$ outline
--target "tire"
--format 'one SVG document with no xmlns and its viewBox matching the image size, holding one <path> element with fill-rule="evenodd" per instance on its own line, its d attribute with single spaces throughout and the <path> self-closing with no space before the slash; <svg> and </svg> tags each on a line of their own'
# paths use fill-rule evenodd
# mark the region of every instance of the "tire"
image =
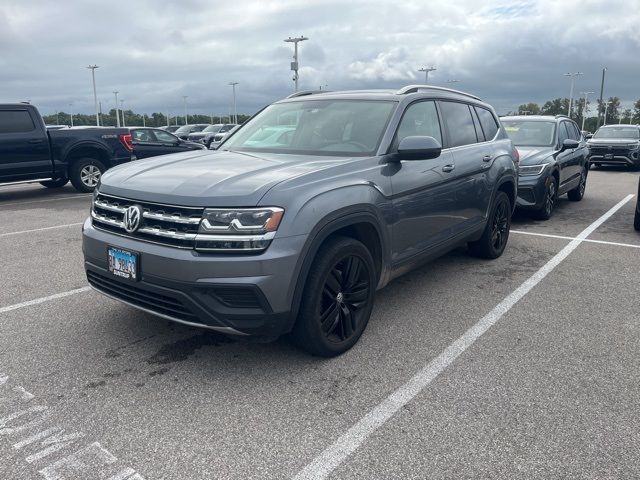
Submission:
<svg viewBox="0 0 640 480">
<path fill-rule="evenodd" d="M 367 325 L 372 311 L 377 280 L 375 265 L 370 252 L 360 241 L 346 237 L 332 237 L 324 244 L 316 255 L 305 284 L 299 314 L 292 333 L 292 339 L 301 348 L 314 355 L 325 357 L 334 357 L 347 351 L 357 342 Z"/>
<path fill-rule="evenodd" d="M 40 182 L 41 185 L 47 188 L 60 188 L 64 186 L 69 182 L 69 178 L 61 178 L 57 179 Z"/>
<path fill-rule="evenodd" d="M 493 203 L 487 223 L 480 239 L 473 242 L 469 242 L 468 247 L 472 255 L 482 258 L 489 259 L 495 259 L 501 256 L 505 248 L 508 241 L 511 223 L 512 211 L 512 207 L 508 195 L 504 192 L 498 191 Z"/>
<path fill-rule="evenodd" d="M 578 186 L 568 192 L 568 196 L 569 200 L 574 201 L 581 201 L 584 196 L 588 174 L 588 168 L 586 165 L 582 170 L 581 175 L 580 182 Z"/>
<path fill-rule="evenodd" d="M 95 159 L 89 158 L 81 158 L 73 163 L 69 171 L 70 180 L 75 189 L 84 193 L 89 193 L 93 191 L 97 185 L 102 175 L 106 169 L 105 165 L 101 162 Z"/>
<path fill-rule="evenodd" d="M 634 228 L 636 231 L 640 231 L 640 212 L 638 208 L 638 206 L 636 206 L 635 214 L 634 219 Z"/>
<path fill-rule="evenodd" d="M 532 212 L 532 216 L 536 219 L 541 220 L 548 220 L 552 216 L 557 200 L 557 196 L 558 182 L 554 176 L 550 176 L 550 181 L 547 186 L 545 190 L 545 196 L 543 204 L 541 208 Z"/>
</svg>

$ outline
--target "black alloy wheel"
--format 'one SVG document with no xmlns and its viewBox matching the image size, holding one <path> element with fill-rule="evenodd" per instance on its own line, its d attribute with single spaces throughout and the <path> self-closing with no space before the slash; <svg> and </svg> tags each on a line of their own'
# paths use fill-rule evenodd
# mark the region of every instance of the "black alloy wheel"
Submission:
<svg viewBox="0 0 640 480">
<path fill-rule="evenodd" d="M 493 219 L 491 235 L 491 242 L 494 250 L 499 251 L 504 250 L 504 248 L 508 239 L 510 223 L 510 213 L 508 210 L 511 206 L 506 202 L 501 202 L 496 207 Z"/>
<path fill-rule="evenodd" d="M 378 278 L 374 261 L 370 252 L 365 245 L 353 238 L 337 236 L 328 239 L 319 250 L 310 268 L 302 296 L 298 317 L 292 332 L 292 337 L 296 344 L 311 354 L 327 357 L 332 357 L 343 353 L 352 347 L 358 340 L 367 326 L 373 307 L 373 301 Z"/>
<path fill-rule="evenodd" d="M 510 231 L 512 211 L 512 206 L 508 195 L 503 191 L 497 191 L 487 222 L 481 237 L 477 241 L 469 242 L 468 246 L 471 253 L 476 256 L 487 259 L 495 259 L 501 256 L 505 249 L 508 241 Z"/>
<path fill-rule="evenodd" d="M 568 196 L 569 200 L 574 201 L 580 201 L 584 196 L 586 189 L 586 185 L 589 166 L 585 166 L 581 172 L 580 181 L 577 187 L 573 189 L 568 192 Z"/>
<path fill-rule="evenodd" d="M 557 181 L 554 176 L 550 176 L 547 180 L 547 184 L 542 205 L 540 209 L 532 212 L 534 218 L 541 220 L 548 220 L 552 215 L 555 208 L 556 203 L 557 199 Z"/>
</svg>

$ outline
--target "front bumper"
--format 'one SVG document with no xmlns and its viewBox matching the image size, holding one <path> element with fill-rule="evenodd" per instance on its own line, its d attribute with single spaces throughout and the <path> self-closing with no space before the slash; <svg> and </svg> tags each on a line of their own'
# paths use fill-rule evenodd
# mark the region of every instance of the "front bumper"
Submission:
<svg viewBox="0 0 640 480">
<path fill-rule="evenodd" d="M 534 176 L 519 176 L 518 183 L 518 190 L 516 202 L 516 206 L 521 209 L 537 210 L 543 207 L 544 200 L 547 186 L 551 176 L 545 171 L 540 175 Z"/>
<path fill-rule="evenodd" d="M 608 153 L 593 152 L 589 154 L 589 161 L 593 163 L 612 164 L 634 166 L 640 166 L 640 150 L 631 150 L 623 153 L 620 152 Z"/>
<path fill-rule="evenodd" d="M 297 278 L 299 254 L 302 250 L 306 236 L 299 236 L 274 239 L 268 249 L 259 255 L 207 254 L 144 242 L 97 229 L 87 220 L 84 225 L 83 248 L 87 278 L 92 287 L 106 295 L 143 310 L 180 323 L 233 334 L 243 334 L 275 337 L 286 332 L 291 325 L 293 293 Z M 107 272 L 107 246 L 113 246 L 139 253 L 140 280 L 135 282 L 118 278 Z"/>
</svg>

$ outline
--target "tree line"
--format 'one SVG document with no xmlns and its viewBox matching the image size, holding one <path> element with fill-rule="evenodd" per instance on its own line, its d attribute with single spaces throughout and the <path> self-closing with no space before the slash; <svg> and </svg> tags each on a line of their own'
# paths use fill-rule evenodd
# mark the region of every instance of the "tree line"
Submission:
<svg viewBox="0 0 640 480">
<path fill-rule="evenodd" d="M 119 110 L 121 126 L 124 113 L 124 124 L 127 126 L 136 126 L 159 127 L 170 125 L 185 125 L 185 120 L 184 116 L 170 116 L 168 120 L 166 114 L 155 112 L 150 115 L 144 114 L 136 113 L 131 110 Z M 201 123 L 232 123 L 229 116 L 221 116 L 194 114 L 195 115 L 188 114 L 188 120 L 190 124 Z M 50 115 L 43 115 L 44 122 L 48 125 L 71 125 L 71 113 L 61 111 Z M 90 115 L 84 114 L 73 114 L 73 126 L 96 126 L 96 121 L 95 114 Z M 116 110 L 112 109 L 107 113 L 99 114 L 101 126 L 117 126 Z M 242 123 L 247 120 L 251 116 L 242 114 L 238 114 L 238 122 Z"/>
<path fill-rule="evenodd" d="M 598 121 L 600 117 L 600 126 L 604 123 L 609 124 L 627 123 L 640 124 L 640 100 L 635 101 L 633 109 L 621 109 L 621 102 L 620 97 L 610 97 L 606 102 L 596 99 L 597 109 L 597 116 L 590 116 L 596 114 L 593 110 L 591 100 L 586 105 L 585 111 L 585 99 L 581 98 L 575 99 L 571 108 L 570 117 L 577 122 L 579 126 L 582 126 L 583 117 L 585 116 L 584 129 L 593 132 L 597 129 Z M 517 112 L 510 112 L 510 114 L 527 115 L 553 115 L 562 114 L 567 115 L 570 103 L 568 98 L 557 98 L 546 102 L 541 106 L 536 103 L 529 103 L 520 105 Z M 606 108 L 606 122 L 603 122 L 605 112 Z"/>
</svg>

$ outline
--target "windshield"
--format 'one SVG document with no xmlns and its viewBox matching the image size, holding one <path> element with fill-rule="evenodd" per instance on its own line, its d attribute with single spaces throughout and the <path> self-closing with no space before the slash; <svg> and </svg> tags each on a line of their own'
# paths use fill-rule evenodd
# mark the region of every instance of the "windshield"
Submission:
<svg viewBox="0 0 640 480">
<path fill-rule="evenodd" d="M 601 128 L 594 134 L 593 138 L 610 138 L 631 139 L 638 140 L 640 137 L 640 129 L 632 127 L 619 127 L 607 127 Z"/>
<path fill-rule="evenodd" d="M 191 126 L 189 125 L 184 125 L 186 126 L 182 126 L 175 131 L 176 135 L 177 134 L 189 133 L 191 130 Z"/>
<path fill-rule="evenodd" d="M 341 100 L 319 99 L 314 100 L 290 102 L 271 105 L 254 117 L 223 145 L 223 149 L 229 150 L 318 155 L 335 155 L 368 156 L 375 154 L 389 119 L 396 105 L 394 101 Z"/>
<path fill-rule="evenodd" d="M 221 124 L 217 124 L 215 125 L 211 125 L 207 127 L 202 131 L 204 132 L 211 132 L 216 133 L 224 126 Z"/>
<path fill-rule="evenodd" d="M 556 122 L 525 120 L 501 120 L 509 137 L 516 146 L 550 146 L 554 145 L 555 131 Z"/>
</svg>

